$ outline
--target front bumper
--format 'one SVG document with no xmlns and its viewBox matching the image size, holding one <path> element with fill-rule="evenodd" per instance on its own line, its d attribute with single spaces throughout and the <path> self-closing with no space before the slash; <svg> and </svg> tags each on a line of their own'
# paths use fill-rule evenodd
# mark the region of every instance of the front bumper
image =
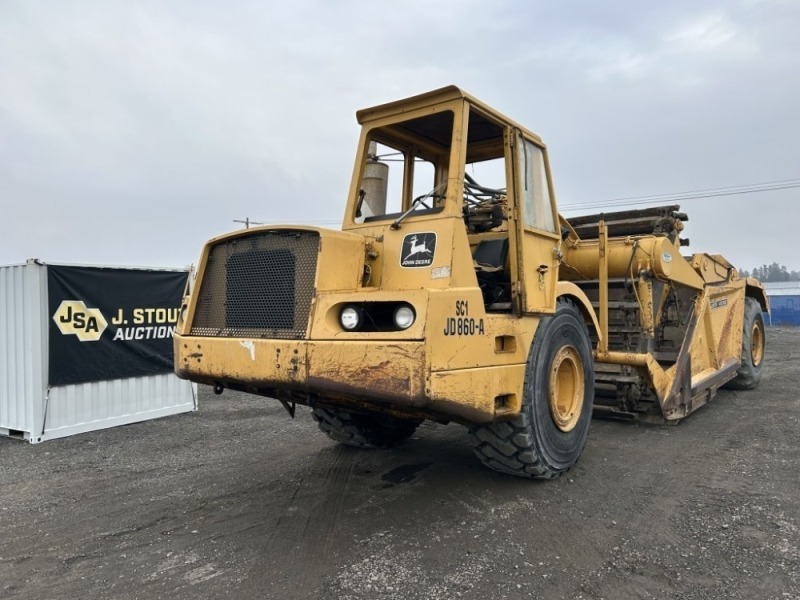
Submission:
<svg viewBox="0 0 800 600">
<path fill-rule="evenodd" d="M 424 344 L 420 341 L 380 341 L 352 342 L 231 338 L 184 336 L 176 334 L 174 339 L 175 353 L 175 372 L 179 377 L 202 383 L 227 385 L 264 390 L 291 390 L 318 395 L 342 401 L 375 402 L 400 406 L 421 408 L 427 405 Z"/>
<path fill-rule="evenodd" d="M 525 368 L 525 364 L 510 364 L 485 367 L 432 371 L 423 341 L 326 341 L 225 338 L 175 335 L 175 370 L 179 377 L 211 385 L 219 384 L 230 388 L 301 403 L 310 403 L 314 396 L 322 402 L 388 412 L 401 415 L 459 421 L 466 424 L 490 422 L 513 417 L 521 408 L 521 389 Z"/>
</svg>

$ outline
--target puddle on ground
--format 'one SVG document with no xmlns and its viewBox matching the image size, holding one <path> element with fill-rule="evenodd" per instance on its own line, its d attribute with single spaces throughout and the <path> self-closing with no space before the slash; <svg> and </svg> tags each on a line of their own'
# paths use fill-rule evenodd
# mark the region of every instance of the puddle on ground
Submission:
<svg viewBox="0 0 800 600">
<path fill-rule="evenodd" d="M 431 465 L 433 463 L 420 463 L 418 464 L 413 464 L 400 466 L 393 469 L 382 475 L 381 479 L 387 484 L 383 487 L 390 487 L 396 484 L 407 483 L 416 479 L 418 473 Z"/>
</svg>

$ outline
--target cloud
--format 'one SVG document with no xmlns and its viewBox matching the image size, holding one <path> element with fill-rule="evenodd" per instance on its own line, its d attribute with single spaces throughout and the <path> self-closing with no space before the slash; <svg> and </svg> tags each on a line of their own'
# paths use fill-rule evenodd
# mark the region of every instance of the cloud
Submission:
<svg viewBox="0 0 800 600">
<path fill-rule="evenodd" d="M 543 135 L 550 146 L 559 198 L 565 202 L 680 191 L 799 177 L 796 165 L 800 84 L 795 74 L 800 48 L 796 34 L 800 11 L 794 2 L 733 2 L 723 6 L 679 0 L 665 5 L 628 1 L 551 3 L 458 1 L 386 3 L 301 1 L 291 3 L 239 0 L 223 4 L 207 1 L 143 2 L 27 0 L 0 4 L 0 200 L 9 218 L 0 223 L 0 264 L 36 255 L 54 261 L 181 265 L 193 260 L 205 239 L 237 226 L 231 221 L 249 216 L 258 221 L 336 221 L 342 214 L 358 135 L 354 110 L 455 83 Z M 693 235 L 735 261 L 751 264 L 780 260 L 781 245 L 794 235 L 785 221 L 760 213 L 790 211 L 789 198 L 776 193 L 758 199 L 765 210 L 742 222 L 755 197 L 685 205 L 694 225 L 709 228 Z M 754 231 L 769 232 L 755 244 L 736 244 Z"/>
</svg>

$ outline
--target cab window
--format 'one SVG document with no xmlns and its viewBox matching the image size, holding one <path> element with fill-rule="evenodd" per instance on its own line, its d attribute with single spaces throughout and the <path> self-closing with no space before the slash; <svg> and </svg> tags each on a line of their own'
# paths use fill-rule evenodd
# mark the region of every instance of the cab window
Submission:
<svg viewBox="0 0 800 600">
<path fill-rule="evenodd" d="M 363 222 L 395 218 L 411 208 L 420 214 L 437 212 L 442 209 L 446 192 L 447 168 L 450 157 L 454 116 L 452 111 L 443 111 L 415 119 L 373 129 L 369 134 L 367 151 L 362 168 L 361 184 L 354 218 L 356 222 Z"/>
<path fill-rule="evenodd" d="M 552 233 L 556 233 L 554 214 L 547 181 L 543 152 L 540 147 L 527 140 L 523 139 L 520 145 L 520 151 L 518 155 L 520 178 L 520 194 L 525 226 L 531 228 Z"/>
</svg>

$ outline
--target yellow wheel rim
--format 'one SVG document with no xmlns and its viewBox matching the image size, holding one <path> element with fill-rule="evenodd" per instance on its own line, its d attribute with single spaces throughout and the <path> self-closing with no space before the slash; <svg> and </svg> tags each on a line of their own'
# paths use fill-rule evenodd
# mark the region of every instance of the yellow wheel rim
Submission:
<svg viewBox="0 0 800 600">
<path fill-rule="evenodd" d="M 763 358 L 764 348 L 764 333 L 760 323 L 755 320 L 751 333 L 751 342 L 750 351 L 752 364 L 755 366 L 759 366 Z"/>
<path fill-rule="evenodd" d="M 583 364 L 577 349 L 571 346 L 565 346 L 559 350 L 553 361 L 550 372 L 549 405 L 552 418 L 556 426 L 563 432 L 569 432 L 575 427 L 580 417 L 584 398 L 584 371 Z"/>
</svg>

